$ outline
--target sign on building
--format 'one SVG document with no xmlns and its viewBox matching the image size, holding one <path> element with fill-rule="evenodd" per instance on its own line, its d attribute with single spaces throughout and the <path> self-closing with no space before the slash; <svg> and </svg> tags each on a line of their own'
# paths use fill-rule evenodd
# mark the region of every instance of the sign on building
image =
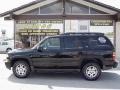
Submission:
<svg viewBox="0 0 120 90">
<path fill-rule="evenodd" d="M 91 20 L 90 23 L 91 26 L 113 26 L 113 21 L 111 20 Z"/>
</svg>

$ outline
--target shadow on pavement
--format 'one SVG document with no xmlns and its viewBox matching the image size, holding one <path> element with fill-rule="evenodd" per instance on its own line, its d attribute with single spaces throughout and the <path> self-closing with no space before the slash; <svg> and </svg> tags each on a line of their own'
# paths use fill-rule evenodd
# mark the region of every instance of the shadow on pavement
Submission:
<svg viewBox="0 0 120 90">
<path fill-rule="evenodd" d="M 83 88 L 98 89 L 120 89 L 120 75 L 112 72 L 103 72 L 99 80 L 95 81 L 87 81 L 83 79 L 80 75 L 80 73 L 34 73 L 29 77 L 25 79 L 20 79 L 16 78 L 13 74 L 10 76 L 9 76 L 8 80 L 15 83 L 25 84 L 40 85 L 46 85 L 50 88 L 52 88 L 52 86 L 61 87 L 66 87 L 79 88 Z"/>
</svg>

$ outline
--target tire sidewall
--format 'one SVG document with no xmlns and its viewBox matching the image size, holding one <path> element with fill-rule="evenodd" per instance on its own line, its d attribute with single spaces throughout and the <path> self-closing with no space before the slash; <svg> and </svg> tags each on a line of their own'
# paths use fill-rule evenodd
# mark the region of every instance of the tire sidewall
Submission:
<svg viewBox="0 0 120 90">
<path fill-rule="evenodd" d="M 13 68 L 13 73 L 16 77 L 21 78 L 25 78 L 29 76 L 31 70 L 30 69 L 29 65 L 24 61 L 16 61 L 14 64 L 12 70 Z M 18 74 L 17 75 L 16 68 L 19 64 L 23 64 L 26 68 L 26 74 L 23 76 L 22 76 Z"/>
<path fill-rule="evenodd" d="M 101 69 L 99 65 L 100 64 L 94 63 L 88 63 L 84 65 L 82 69 L 82 74 L 85 79 L 91 81 L 97 80 L 100 76 L 101 74 Z M 86 69 L 90 66 L 95 66 L 96 67 L 98 72 L 96 76 L 97 77 L 91 78 L 86 75 Z"/>
</svg>

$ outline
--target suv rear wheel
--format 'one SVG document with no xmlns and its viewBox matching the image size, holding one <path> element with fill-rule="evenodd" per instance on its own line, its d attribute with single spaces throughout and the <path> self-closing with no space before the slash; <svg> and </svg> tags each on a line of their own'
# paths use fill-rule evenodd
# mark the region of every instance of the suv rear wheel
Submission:
<svg viewBox="0 0 120 90">
<path fill-rule="evenodd" d="M 84 65 L 82 69 L 82 73 L 84 78 L 91 81 L 96 80 L 98 79 L 101 74 L 101 69 L 99 65 L 100 64 L 94 63 L 88 63 Z"/>
<path fill-rule="evenodd" d="M 13 72 L 16 77 L 21 78 L 25 78 L 29 76 L 30 72 L 30 68 L 27 62 L 23 61 L 16 61 L 13 66 Z"/>
</svg>

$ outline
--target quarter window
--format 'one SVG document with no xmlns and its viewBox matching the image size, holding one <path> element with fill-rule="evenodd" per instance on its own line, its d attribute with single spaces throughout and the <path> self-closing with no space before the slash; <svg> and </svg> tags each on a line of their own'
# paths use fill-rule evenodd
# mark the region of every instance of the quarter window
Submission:
<svg viewBox="0 0 120 90">
<path fill-rule="evenodd" d="M 91 49 L 97 50 L 97 49 L 102 50 L 105 49 L 103 50 L 110 49 L 111 49 L 112 45 L 111 45 L 110 41 L 109 41 L 104 37 L 93 37 L 89 39 L 89 45 Z"/>
</svg>

